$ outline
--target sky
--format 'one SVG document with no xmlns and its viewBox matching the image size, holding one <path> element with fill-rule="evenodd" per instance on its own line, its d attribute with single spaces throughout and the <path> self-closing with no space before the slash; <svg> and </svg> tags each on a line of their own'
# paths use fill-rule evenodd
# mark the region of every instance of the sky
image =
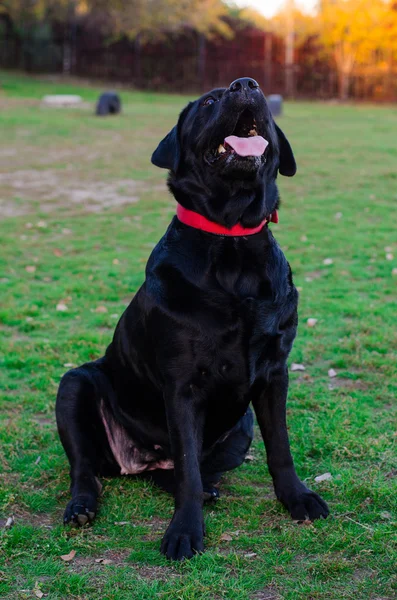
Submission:
<svg viewBox="0 0 397 600">
<path fill-rule="evenodd" d="M 270 17 L 274 15 L 282 6 L 286 0 L 235 0 L 235 3 L 240 6 L 251 6 L 263 13 L 266 17 Z M 312 10 L 316 4 L 316 0 L 299 0 L 295 3 L 308 12 Z"/>
</svg>

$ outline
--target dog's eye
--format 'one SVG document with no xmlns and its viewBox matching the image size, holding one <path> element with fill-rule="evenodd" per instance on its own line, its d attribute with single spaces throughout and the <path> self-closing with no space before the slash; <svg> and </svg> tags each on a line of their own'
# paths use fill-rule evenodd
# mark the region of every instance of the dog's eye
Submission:
<svg viewBox="0 0 397 600">
<path fill-rule="evenodd" d="M 204 100 L 203 105 L 207 106 L 215 103 L 217 100 L 212 97 L 209 97 Z"/>
</svg>

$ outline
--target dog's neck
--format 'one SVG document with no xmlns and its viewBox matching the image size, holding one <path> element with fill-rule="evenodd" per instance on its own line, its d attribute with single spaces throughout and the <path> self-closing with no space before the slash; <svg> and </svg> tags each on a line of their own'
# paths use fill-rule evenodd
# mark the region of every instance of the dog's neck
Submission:
<svg viewBox="0 0 397 600">
<path fill-rule="evenodd" d="M 260 226 L 265 219 L 270 220 L 272 214 L 278 207 L 278 194 L 276 185 L 265 186 L 263 180 L 257 181 L 255 185 L 240 185 L 228 186 L 220 184 L 215 188 L 209 189 L 204 182 L 188 176 L 181 178 L 171 174 L 168 180 L 168 187 L 179 204 L 186 209 L 193 211 L 211 221 L 229 229 L 238 225 L 244 228 L 254 228 Z"/>
</svg>

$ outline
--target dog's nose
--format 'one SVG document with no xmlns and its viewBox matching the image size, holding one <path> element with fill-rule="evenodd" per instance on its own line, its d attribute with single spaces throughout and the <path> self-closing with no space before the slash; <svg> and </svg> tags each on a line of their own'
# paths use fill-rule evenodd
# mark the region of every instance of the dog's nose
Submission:
<svg viewBox="0 0 397 600">
<path fill-rule="evenodd" d="M 230 84 L 229 89 L 232 92 L 251 92 L 251 91 L 259 88 L 259 85 L 256 80 L 251 78 L 245 77 L 237 79 Z"/>
</svg>

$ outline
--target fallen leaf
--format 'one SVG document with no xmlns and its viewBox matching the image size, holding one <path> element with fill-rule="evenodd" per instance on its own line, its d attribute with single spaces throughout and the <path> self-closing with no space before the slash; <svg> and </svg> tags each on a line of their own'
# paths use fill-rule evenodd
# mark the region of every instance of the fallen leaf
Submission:
<svg viewBox="0 0 397 600">
<path fill-rule="evenodd" d="M 57 311 L 64 312 L 68 310 L 68 309 L 67 305 L 61 302 L 57 304 L 56 309 Z"/>
<path fill-rule="evenodd" d="M 253 552 L 252 553 L 248 553 L 243 556 L 246 558 L 252 558 L 257 556 L 257 553 Z"/>
<path fill-rule="evenodd" d="M 292 363 L 291 366 L 290 370 L 293 371 L 305 371 L 305 366 L 301 364 L 296 363 Z"/>
<path fill-rule="evenodd" d="M 251 454 L 247 454 L 245 457 L 245 461 L 250 462 L 256 460 L 254 456 Z"/>
<path fill-rule="evenodd" d="M 298 292 L 302 292 L 303 288 L 304 287 L 298 286 L 296 287 L 298 288 L 296 288 Z"/>
<path fill-rule="evenodd" d="M 65 555 L 61 555 L 60 557 L 63 561 L 68 562 L 72 561 L 74 558 L 76 554 L 76 552 L 75 550 L 71 550 L 70 553 L 69 553 Z"/>
<path fill-rule="evenodd" d="M 310 519 L 307 519 L 303 520 L 293 520 L 294 523 L 300 525 L 308 526 L 312 526 L 312 521 Z"/>
<path fill-rule="evenodd" d="M 72 231 L 71 230 L 67 228 L 63 228 L 62 231 L 63 234 L 67 235 L 72 233 Z"/>
<path fill-rule="evenodd" d="M 116 265 L 120 264 L 120 261 L 116 258 L 115 259 L 114 258 L 112 262 L 115 266 Z"/>
<path fill-rule="evenodd" d="M 384 247 L 384 249 L 385 253 L 392 252 L 392 248 L 391 246 L 388 246 Z"/>
<path fill-rule="evenodd" d="M 33 227 L 32 223 L 29 222 L 25 224 L 25 227 L 29 229 L 31 229 Z"/>
<path fill-rule="evenodd" d="M 394 256 L 392 253 L 387 253 L 386 256 L 386 260 L 390 260 L 389 261 L 393 260 Z"/>
<path fill-rule="evenodd" d="M 380 513 L 380 515 L 381 519 L 388 520 L 392 519 L 393 517 L 391 513 L 387 511 L 384 511 Z"/>
<path fill-rule="evenodd" d="M 99 313 L 107 313 L 108 311 L 108 310 L 105 306 L 101 305 L 96 308 L 94 312 Z"/>
<path fill-rule="evenodd" d="M 333 264 L 333 259 L 331 258 L 327 258 L 323 260 L 323 264 L 325 265 L 329 265 Z"/>
<path fill-rule="evenodd" d="M 54 255 L 58 257 L 61 257 L 63 254 L 61 250 L 59 248 L 55 248 L 53 252 Z"/>
<path fill-rule="evenodd" d="M 41 460 L 41 456 L 38 456 L 35 461 L 35 464 L 38 465 Z"/>
<path fill-rule="evenodd" d="M 29 265 L 25 267 L 25 270 L 29 273 L 34 273 L 36 270 L 36 266 L 32 265 Z"/>
<path fill-rule="evenodd" d="M 111 314 L 110 317 L 115 319 L 119 317 L 119 315 L 115 313 L 113 314 Z"/>
<path fill-rule="evenodd" d="M 329 481 L 333 479 L 332 474 L 328 472 L 321 475 L 315 477 L 315 482 L 318 482 Z"/>
<path fill-rule="evenodd" d="M 63 366 L 67 368 L 71 368 L 75 366 L 73 363 L 64 363 Z"/>
<path fill-rule="evenodd" d="M 119 526 L 124 526 L 129 524 L 129 521 L 121 521 L 119 522 L 115 522 L 114 525 Z"/>
<path fill-rule="evenodd" d="M 225 533 L 221 535 L 220 538 L 221 541 L 232 541 L 233 538 L 232 537 L 230 534 Z"/>
<path fill-rule="evenodd" d="M 300 239 L 302 242 L 306 242 L 308 239 L 306 235 L 302 235 Z"/>
<path fill-rule="evenodd" d="M 309 318 L 308 320 L 307 318 L 307 325 L 310 327 L 315 327 L 315 326 L 317 323 L 318 319 L 313 318 Z"/>
<path fill-rule="evenodd" d="M 34 595 L 38 598 L 43 598 L 44 594 L 41 590 L 39 586 L 39 584 L 36 580 L 35 586 L 33 590 Z"/>
<path fill-rule="evenodd" d="M 392 274 L 393 276 L 397 276 L 397 268 L 393 268 L 392 270 Z"/>
<path fill-rule="evenodd" d="M 5 529 L 10 529 L 14 524 L 15 522 L 13 514 L 12 516 L 8 517 L 4 526 Z"/>
<path fill-rule="evenodd" d="M 393 469 L 384 476 L 387 478 L 392 478 L 397 477 L 397 469 Z"/>
<path fill-rule="evenodd" d="M 333 378 L 337 376 L 337 372 L 332 368 L 328 370 L 328 376 L 331 378 Z"/>
<path fill-rule="evenodd" d="M 41 220 L 39 221 L 38 221 L 36 225 L 37 225 L 38 228 L 46 228 L 47 226 L 46 222 L 42 220 Z"/>
</svg>

